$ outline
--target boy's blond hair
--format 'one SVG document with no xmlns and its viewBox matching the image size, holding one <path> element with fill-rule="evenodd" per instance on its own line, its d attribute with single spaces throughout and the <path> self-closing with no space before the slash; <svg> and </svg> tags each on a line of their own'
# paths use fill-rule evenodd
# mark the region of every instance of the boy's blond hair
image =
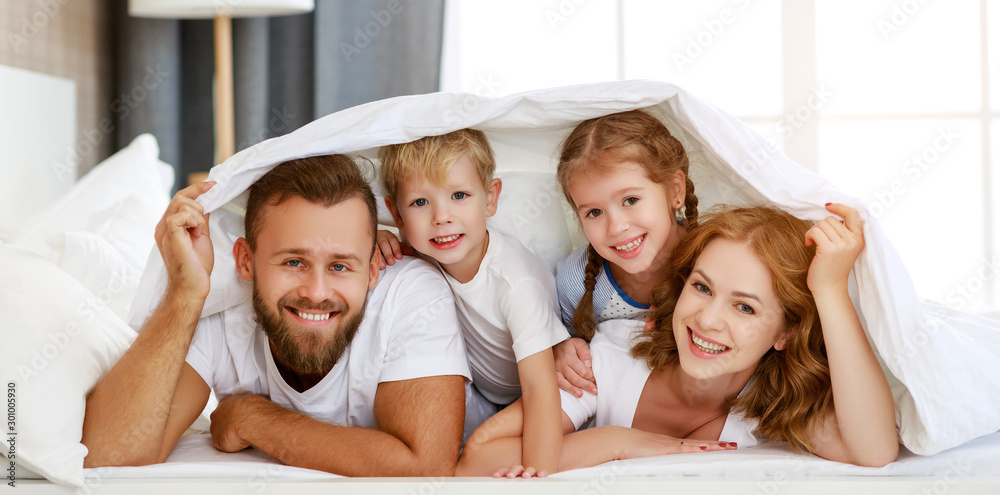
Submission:
<svg viewBox="0 0 1000 495">
<path fill-rule="evenodd" d="M 495 159 L 493 151 L 484 133 L 474 129 L 463 129 L 443 135 L 430 136 L 408 143 L 384 146 L 378 152 L 381 168 L 382 181 L 389 198 L 395 203 L 400 184 L 415 174 L 426 178 L 435 185 L 443 185 L 447 174 L 453 164 L 463 155 L 468 155 L 477 168 L 485 189 L 489 185 L 495 171 Z"/>
</svg>

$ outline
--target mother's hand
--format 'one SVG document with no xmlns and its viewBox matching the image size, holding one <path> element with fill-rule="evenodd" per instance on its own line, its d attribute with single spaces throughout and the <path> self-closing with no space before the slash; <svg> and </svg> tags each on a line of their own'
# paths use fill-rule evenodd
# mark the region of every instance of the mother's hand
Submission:
<svg viewBox="0 0 1000 495">
<path fill-rule="evenodd" d="M 724 442 L 707 440 L 681 439 L 662 434 L 653 433 L 631 428 L 623 428 L 627 432 L 623 432 L 627 440 L 622 447 L 618 459 L 629 459 L 670 454 L 728 450 L 735 450 L 738 445 L 734 442 Z"/>
<path fill-rule="evenodd" d="M 819 291 L 838 292 L 846 292 L 849 274 L 865 244 L 863 230 L 863 223 L 857 210 L 839 203 L 826 204 L 827 210 L 844 218 L 843 222 L 832 215 L 814 225 L 804 236 L 805 246 L 816 246 L 816 253 L 810 265 L 807 277 L 807 285 L 816 297 Z"/>
</svg>

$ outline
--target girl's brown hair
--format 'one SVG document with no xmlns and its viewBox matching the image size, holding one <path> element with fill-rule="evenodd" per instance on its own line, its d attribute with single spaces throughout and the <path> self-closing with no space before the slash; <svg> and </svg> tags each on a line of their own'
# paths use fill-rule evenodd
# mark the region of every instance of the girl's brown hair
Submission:
<svg viewBox="0 0 1000 495">
<path fill-rule="evenodd" d="M 604 171 L 624 162 L 631 162 L 641 165 L 652 182 L 666 184 L 673 179 L 677 171 L 682 171 L 685 181 L 684 214 L 689 225 L 694 225 L 698 218 L 698 200 L 688 172 L 689 162 L 683 146 L 670 132 L 660 120 L 641 110 L 633 110 L 587 120 L 576 126 L 563 143 L 557 170 L 557 178 L 568 201 L 575 211 L 576 206 L 569 192 L 569 183 L 571 178 L 580 174 Z M 588 249 L 588 259 L 585 269 L 585 293 L 577 305 L 572 324 L 574 333 L 588 342 L 593 337 L 595 330 L 593 303 L 593 294 L 596 278 L 602 268 L 604 260 L 591 245 Z"/>
<path fill-rule="evenodd" d="M 829 366 L 816 305 L 807 283 L 808 270 L 816 250 L 805 246 L 803 237 L 812 224 L 767 206 L 721 210 L 709 216 L 684 234 L 672 254 L 669 265 L 672 275 L 653 290 L 652 298 L 655 308 L 651 315 L 656 326 L 642 335 L 632 349 L 633 356 L 645 358 L 651 369 L 658 369 L 679 360 L 672 326 L 673 310 L 699 255 L 712 240 L 723 239 L 746 244 L 772 273 L 774 291 L 783 307 L 784 322 L 790 333 L 783 350 L 769 349 L 757 365 L 747 391 L 730 401 L 731 409 L 743 413 L 745 418 L 759 420 L 757 431 L 767 439 L 788 441 L 795 449 L 812 450 L 806 435 L 809 419 L 828 411 L 832 404 Z"/>
</svg>

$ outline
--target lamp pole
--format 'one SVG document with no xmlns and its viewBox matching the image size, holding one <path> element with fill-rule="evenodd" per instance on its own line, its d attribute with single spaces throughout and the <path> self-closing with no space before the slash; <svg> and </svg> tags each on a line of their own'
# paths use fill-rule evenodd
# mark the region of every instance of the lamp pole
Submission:
<svg viewBox="0 0 1000 495">
<path fill-rule="evenodd" d="M 214 17 L 215 78 L 214 84 L 215 102 L 215 144 L 216 163 L 221 163 L 235 154 L 235 132 L 233 67 L 232 22 L 231 17 L 221 15 Z"/>
</svg>

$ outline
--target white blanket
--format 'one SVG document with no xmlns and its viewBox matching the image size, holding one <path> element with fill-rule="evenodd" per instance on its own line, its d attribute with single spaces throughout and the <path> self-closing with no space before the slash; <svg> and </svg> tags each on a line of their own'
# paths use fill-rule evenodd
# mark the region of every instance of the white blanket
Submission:
<svg viewBox="0 0 1000 495">
<path fill-rule="evenodd" d="M 485 131 L 495 149 L 499 170 L 554 171 L 560 141 L 581 120 L 642 107 L 659 117 L 684 145 L 691 159 L 691 174 L 703 210 L 714 203 L 772 203 L 801 218 L 816 221 L 826 216 L 824 202 L 843 202 L 863 212 L 867 246 L 854 268 L 857 283 L 856 306 L 862 311 L 869 337 L 887 369 L 895 398 L 900 438 L 905 446 L 919 455 L 939 452 L 1000 428 L 1000 323 L 925 304 L 919 300 L 907 272 L 888 238 L 861 201 L 840 191 L 824 179 L 791 162 L 740 121 L 672 84 L 648 81 L 627 81 L 548 89 L 493 99 L 454 92 L 395 98 L 363 105 L 323 117 L 288 135 L 266 141 L 237 154 L 211 170 L 210 178 L 219 184 L 198 200 L 212 216 L 216 261 L 206 314 L 217 312 L 249 298 L 248 287 L 236 277 L 230 248 L 234 238 L 242 234 L 242 195 L 251 184 L 278 163 L 294 158 L 333 153 L 358 153 L 372 158 L 378 147 L 471 127 Z M 130 323 L 137 329 L 155 306 L 165 286 L 165 271 L 158 253 L 153 250 L 130 314 Z"/>
</svg>

